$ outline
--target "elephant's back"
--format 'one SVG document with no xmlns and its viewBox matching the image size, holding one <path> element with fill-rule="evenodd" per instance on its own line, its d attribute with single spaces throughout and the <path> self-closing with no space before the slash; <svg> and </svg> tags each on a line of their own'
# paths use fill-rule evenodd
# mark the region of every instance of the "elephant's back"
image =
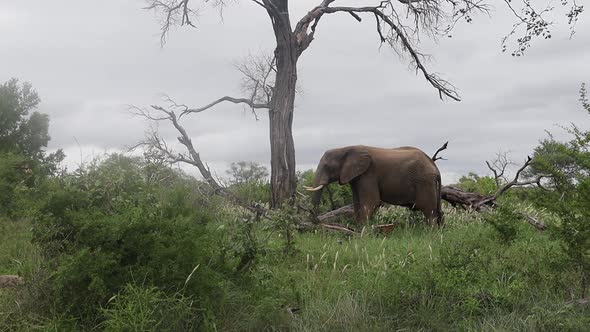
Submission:
<svg viewBox="0 0 590 332">
<path fill-rule="evenodd" d="M 438 169 L 430 157 L 420 149 L 408 146 L 405 146 L 391 149 L 375 148 L 374 149 L 371 154 L 377 163 L 389 164 L 390 167 L 412 170 L 418 172 L 426 172 L 438 174 Z"/>
</svg>

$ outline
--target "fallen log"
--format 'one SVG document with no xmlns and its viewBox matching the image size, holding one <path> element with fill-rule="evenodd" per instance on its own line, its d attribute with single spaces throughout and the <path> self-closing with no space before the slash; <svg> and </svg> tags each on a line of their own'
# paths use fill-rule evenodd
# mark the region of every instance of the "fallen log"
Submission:
<svg viewBox="0 0 590 332">
<path fill-rule="evenodd" d="M 590 298 L 583 298 L 581 299 L 573 300 L 566 302 L 566 304 L 571 305 L 585 306 L 590 305 Z"/>
<path fill-rule="evenodd" d="M 522 215 L 527 222 L 537 229 L 541 231 L 544 231 L 547 227 L 543 222 L 535 218 L 534 217 L 524 213 L 522 213 Z"/>
<path fill-rule="evenodd" d="M 317 216 L 317 220 L 321 223 L 326 223 L 327 221 L 336 219 L 341 218 L 346 216 L 350 216 L 354 214 L 354 209 L 352 205 L 347 205 L 337 209 L 323 213 Z"/>
<path fill-rule="evenodd" d="M 345 233 L 349 235 L 360 235 L 360 233 L 349 227 L 341 224 L 333 223 L 321 223 L 305 221 L 297 224 L 297 229 L 300 231 L 309 231 L 316 230 L 320 228 L 333 231 L 337 231 Z"/>
<path fill-rule="evenodd" d="M 378 233 L 384 234 L 388 234 L 392 232 L 399 224 L 397 223 L 392 223 L 388 224 L 378 225 L 373 226 L 373 230 Z"/>
<path fill-rule="evenodd" d="M 468 209 L 476 211 L 481 211 L 488 208 L 493 208 L 496 204 L 496 195 L 483 195 L 476 193 L 471 192 L 467 192 L 457 187 L 451 186 L 445 186 L 441 188 L 441 198 L 446 201 L 454 207 L 458 206 L 464 209 Z"/>
<path fill-rule="evenodd" d="M 496 197 L 492 195 L 487 196 L 476 193 L 463 191 L 462 189 L 452 186 L 445 186 L 441 188 L 441 198 L 446 201 L 454 207 L 458 206 L 464 209 L 471 209 L 477 211 L 481 211 L 487 208 L 493 208 L 496 204 L 495 199 Z M 353 215 L 354 210 L 352 205 L 347 205 L 337 209 L 317 215 L 317 221 L 321 223 L 340 218 Z"/>
<path fill-rule="evenodd" d="M 323 228 L 325 229 L 338 231 L 343 232 L 350 235 L 359 235 L 361 234 L 357 232 L 351 228 L 339 224 L 329 223 L 320 223 L 319 225 Z"/>
</svg>

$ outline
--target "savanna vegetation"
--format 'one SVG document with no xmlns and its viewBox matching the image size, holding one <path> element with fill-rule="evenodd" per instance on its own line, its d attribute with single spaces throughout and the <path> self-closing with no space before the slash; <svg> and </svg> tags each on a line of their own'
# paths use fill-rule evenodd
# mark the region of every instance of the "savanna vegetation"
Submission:
<svg viewBox="0 0 590 332">
<path fill-rule="evenodd" d="M 576 126 L 565 128 L 571 138 L 563 142 L 552 137 L 542 138 L 523 176 L 532 179 L 543 176 L 542 184 L 511 189 L 497 198 L 496 207 L 477 212 L 445 205 L 445 228 L 433 228 L 423 223 L 421 215 L 399 207 L 383 207 L 357 235 L 325 230 L 301 231 L 298 223 L 308 218 L 306 196 L 283 208 L 255 214 L 217 194 L 208 184 L 172 167 L 159 153 L 147 149 L 143 156 L 109 154 L 69 171 L 59 167 L 63 152 L 46 153 L 49 122 L 47 116 L 33 111 L 40 100 L 30 85 L 13 80 L 0 86 L 0 275 L 15 275 L 24 278 L 24 285 L 0 288 L 0 331 L 329 331 L 456 330 L 485 331 L 507 330 L 584 331 L 590 326 L 590 309 L 587 299 L 590 274 L 590 129 Z M 229 169 L 227 190 L 241 200 L 257 201 L 260 206 L 270 206 L 271 194 L 266 168 L 252 163 L 238 161 Z M 467 191 L 491 194 L 506 181 L 501 177 L 468 174 L 455 185 Z M 351 203 L 350 188 L 331 184 L 319 208 L 326 212 Z M 524 221 L 525 215 L 542 220 L 547 227 L 543 232 Z M 313 170 L 298 174 L 298 186 L 311 185 Z M 386 234 L 375 232 L 372 225 L 395 223 L 394 230 Z M 590 112 L 585 87 L 581 90 L 582 111 Z"/>
</svg>

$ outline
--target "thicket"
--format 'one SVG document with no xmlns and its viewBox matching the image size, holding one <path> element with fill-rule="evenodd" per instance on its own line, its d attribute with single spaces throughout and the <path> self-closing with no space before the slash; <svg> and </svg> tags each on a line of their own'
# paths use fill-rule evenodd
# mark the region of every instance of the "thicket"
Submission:
<svg viewBox="0 0 590 332">
<path fill-rule="evenodd" d="M 571 141 L 560 142 L 550 137 L 539 144 L 528 176 L 549 175 L 541 188 L 522 188 L 499 198 L 497 208 L 481 214 L 447 207 L 445 228 L 433 229 L 423 223 L 421 216 L 401 207 L 382 207 L 359 237 L 322 231 L 299 233 L 294 224 L 305 216 L 304 201 L 257 218 L 214 195 L 207 185 L 147 154 L 144 158 L 111 154 L 69 172 L 58 172 L 53 163 L 41 158 L 31 170 L 24 166 L 34 159 L 16 150 L 2 152 L 0 162 L 2 213 L 0 217 L 0 273 L 24 275 L 27 285 L 16 289 L 0 289 L 0 330 L 213 331 L 284 331 L 497 330 L 584 330 L 590 323 L 590 308 L 583 304 L 588 281 L 590 191 L 588 142 L 590 133 L 573 126 Z M 229 189 L 242 198 L 268 204 L 269 190 L 265 168 L 251 163 L 235 163 L 230 172 Z M 333 184 L 324 196 L 322 212 L 350 204 L 350 188 Z M 493 178 L 468 175 L 457 185 L 481 193 L 491 192 L 496 184 Z M 549 225 L 543 233 L 523 221 L 523 214 L 534 215 Z M 397 226 L 387 235 L 372 233 L 371 224 L 395 222 Z M 299 173 L 299 184 L 311 185 L 313 171 Z M 583 89 L 582 104 L 590 111 Z"/>
</svg>

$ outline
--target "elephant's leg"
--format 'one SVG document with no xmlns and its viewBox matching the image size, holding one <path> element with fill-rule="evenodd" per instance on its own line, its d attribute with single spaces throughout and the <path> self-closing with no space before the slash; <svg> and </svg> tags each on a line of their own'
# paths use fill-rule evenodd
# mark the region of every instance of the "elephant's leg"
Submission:
<svg viewBox="0 0 590 332">
<path fill-rule="evenodd" d="M 436 215 L 434 211 L 428 208 L 426 208 L 422 210 L 423 213 L 425 218 L 425 222 L 430 225 L 434 227 L 434 223 Z"/>
<path fill-rule="evenodd" d="M 364 225 L 372 215 L 376 209 L 381 204 L 381 200 L 377 184 L 367 179 L 360 179 L 353 184 L 352 183 L 353 199 L 353 203 L 356 221 L 358 225 Z"/>
<path fill-rule="evenodd" d="M 422 188 L 418 188 L 417 193 L 416 202 L 415 204 L 417 209 L 419 209 L 424 214 L 425 220 L 427 223 L 433 226 L 438 216 L 438 202 L 436 194 L 436 188 L 432 188 L 432 184 L 428 185 L 424 184 L 423 183 Z"/>
<path fill-rule="evenodd" d="M 362 225 L 366 222 L 366 218 L 362 213 L 363 208 L 362 207 L 360 200 L 359 194 L 353 185 L 352 194 L 353 192 L 353 204 L 355 219 L 357 225 Z"/>
</svg>

